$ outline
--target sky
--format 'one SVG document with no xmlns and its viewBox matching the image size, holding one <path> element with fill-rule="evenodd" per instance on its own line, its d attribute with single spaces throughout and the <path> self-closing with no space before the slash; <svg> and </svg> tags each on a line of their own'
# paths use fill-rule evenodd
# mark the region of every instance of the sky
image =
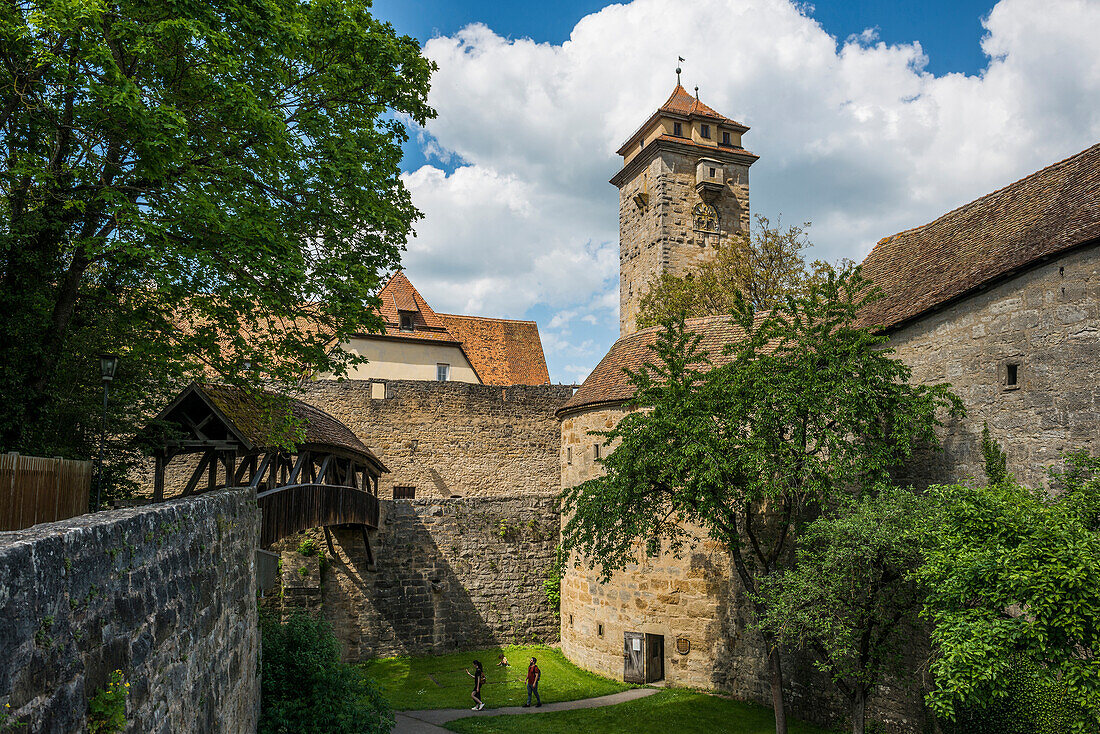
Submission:
<svg viewBox="0 0 1100 734">
<path fill-rule="evenodd" d="M 537 320 L 553 382 L 580 383 L 618 337 L 618 191 L 607 181 L 622 165 L 614 151 L 672 92 L 678 55 L 686 88 L 699 85 L 702 102 L 750 127 L 742 144 L 761 157 L 750 170 L 751 212 L 789 223 L 810 222 L 811 258 L 861 260 L 880 238 L 919 225 L 1100 141 L 1100 55 L 1095 53 L 1094 30 L 1100 27 L 1100 0 L 971 0 L 790 2 L 785 0 L 644 0 L 615 4 L 574 0 L 546 3 L 433 0 L 375 0 L 375 14 L 421 42 L 425 55 L 438 64 L 428 101 L 439 114 L 422 129 L 411 123 L 402 176 L 423 216 L 404 256 L 405 272 L 436 311 Z"/>
</svg>

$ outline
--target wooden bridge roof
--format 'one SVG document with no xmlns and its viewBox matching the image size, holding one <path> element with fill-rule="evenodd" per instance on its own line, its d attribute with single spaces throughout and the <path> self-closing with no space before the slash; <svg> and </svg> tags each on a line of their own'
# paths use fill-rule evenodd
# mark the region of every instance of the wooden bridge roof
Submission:
<svg viewBox="0 0 1100 734">
<path fill-rule="evenodd" d="M 249 392 L 235 386 L 192 382 L 150 424 L 167 423 L 179 426 L 191 437 L 185 442 L 198 448 L 203 444 L 228 443 L 236 444 L 245 453 L 262 452 L 292 445 L 297 449 L 320 450 L 360 460 L 374 467 L 379 474 L 388 471 L 383 464 L 346 425 L 324 411 L 300 400 L 266 391 Z M 216 424 L 210 425 L 209 416 L 217 418 Z"/>
</svg>

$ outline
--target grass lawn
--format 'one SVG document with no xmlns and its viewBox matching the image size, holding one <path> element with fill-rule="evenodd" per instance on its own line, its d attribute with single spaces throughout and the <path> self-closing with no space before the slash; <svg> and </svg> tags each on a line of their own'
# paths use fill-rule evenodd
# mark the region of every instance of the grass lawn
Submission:
<svg viewBox="0 0 1100 734">
<path fill-rule="evenodd" d="M 460 719 L 446 724 L 447 729 L 465 734 L 518 734 L 532 732 L 546 734 L 670 734 L 774 734 L 775 726 L 771 710 L 760 706 L 730 700 L 695 691 L 680 689 L 667 689 L 642 699 L 607 707 L 563 712 Z M 790 719 L 789 734 L 834 734 L 828 730 Z"/>
<path fill-rule="evenodd" d="M 381 658 L 360 665 L 365 675 L 381 686 L 385 696 L 395 710 L 408 710 L 468 707 L 473 705 L 470 695 L 474 682 L 462 669 L 472 667 L 472 660 L 480 659 L 486 672 L 487 682 L 481 689 L 486 708 L 521 705 L 526 699 L 526 674 L 528 658 L 536 656 L 542 675 L 539 690 L 543 702 L 575 700 L 618 692 L 634 686 L 612 680 L 581 670 L 566 660 L 559 650 L 543 646 L 508 646 L 506 647 L 437 656 Z M 498 656 L 503 651 L 512 666 L 505 668 L 496 667 Z"/>
</svg>

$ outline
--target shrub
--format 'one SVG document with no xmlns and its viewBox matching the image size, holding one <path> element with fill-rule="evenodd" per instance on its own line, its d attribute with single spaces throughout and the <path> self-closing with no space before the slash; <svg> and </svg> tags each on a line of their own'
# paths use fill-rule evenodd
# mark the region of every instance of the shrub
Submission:
<svg viewBox="0 0 1100 734">
<path fill-rule="evenodd" d="M 944 734 L 1063 734 L 1068 731 L 1072 715 L 1064 687 L 1046 683 L 1037 675 L 1038 669 L 1034 663 L 1021 659 L 1013 661 L 1008 678 L 1006 698 L 984 709 L 964 709 L 959 711 L 957 721 L 944 726 Z"/>
<path fill-rule="evenodd" d="M 561 583 L 563 575 L 565 558 L 561 547 L 558 546 L 555 551 L 555 558 L 548 570 L 543 582 L 544 589 L 546 594 L 549 607 L 556 614 L 560 614 L 561 594 Z"/>
<path fill-rule="evenodd" d="M 111 675 L 107 687 L 99 690 L 94 694 L 89 702 L 89 710 L 86 718 L 89 734 L 116 734 L 122 731 L 127 722 L 125 717 L 126 705 L 126 695 L 130 684 L 123 681 L 123 674 L 121 670 L 116 670 Z"/>
<path fill-rule="evenodd" d="M 376 687 L 352 665 L 341 662 L 339 644 L 327 623 L 304 614 L 296 614 L 283 623 L 268 614 L 261 618 L 262 650 L 261 680 L 262 700 L 259 734 L 387 734 L 395 724 L 388 705 Z"/>
</svg>

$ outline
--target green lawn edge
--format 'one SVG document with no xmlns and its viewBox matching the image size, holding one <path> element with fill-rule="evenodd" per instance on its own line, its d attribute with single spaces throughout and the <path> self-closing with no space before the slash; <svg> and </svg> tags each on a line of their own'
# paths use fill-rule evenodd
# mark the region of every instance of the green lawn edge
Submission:
<svg viewBox="0 0 1100 734">
<path fill-rule="evenodd" d="M 358 664 L 359 669 L 379 687 L 394 710 L 399 711 L 471 707 L 472 680 L 462 669 L 471 668 L 474 658 L 481 661 L 489 678 L 481 693 L 487 709 L 521 705 L 526 699 L 526 679 L 527 661 L 532 656 L 537 658 L 542 674 L 539 690 L 544 702 L 570 701 L 606 695 L 636 687 L 581 669 L 566 659 L 559 649 L 544 645 L 513 645 L 438 655 L 379 658 Z M 498 656 L 503 652 L 511 664 L 508 668 L 497 667 Z"/>
<path fill-rule="evenodd" d="M 671 731 L 680 734 L 774 734 L 775 726 L 771 710 L 766 707 L 722 697 L 704 691 L 677 688 L 660 690 L 653 695 L 627 702 L 605 707 L 546 713 L 461 718 L 444 725 L 448 730 L 462 734 L 525 734 L 536 731 L 543 734 L 667 734 Z M 835 731 L 795 720 L 789 720 L 789 734 L 836 734 Z"/>
</svg>

